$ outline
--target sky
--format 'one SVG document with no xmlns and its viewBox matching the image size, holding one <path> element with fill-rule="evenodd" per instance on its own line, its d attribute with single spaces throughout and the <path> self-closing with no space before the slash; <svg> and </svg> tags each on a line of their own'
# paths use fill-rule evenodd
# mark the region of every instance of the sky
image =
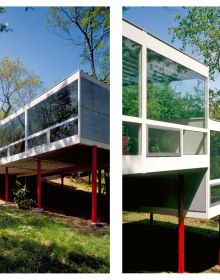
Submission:
<svg viewBox="0 0 220 280">
<path fill-rule="evenodd" d="M 9 27 L 13 29 L 13 31 L 0 33 L 0 59 L 5 56 L 7 56 L 12 59 L 19 57 L 24 65 L 30 70 L 39 75 L 44 83 L 44 88 L 50 88 L 56 83 L 62 80 L 79 69 L 86 71 L 89 71 L 85 66 L 80 64 L 79 49 L 78 47 L 74 46 L 68 41 L 61 38 L 49 29 L 46 22 L 47 14 L 47 7 L 35 7 L 34 9 L 30 9 L 26 12 L 24 7 L 6 7 L 6 13 L 0 15 L 0 22 L 9 23 Z M 76 30 L 76 37 L 78 34 Z"/>
<path fill-rule="evenodd" d="M 181 47 L 180 41 L 176 41 L 172 44 L 172 36 L 168 32 L 169 27 L 177 26 L 177 22 L 175 21 L 175 17 L 177 13 L 184 15 L 185 11 L 180 7 L 129 7 L 129 9 L 124 12 L 124 18 L 132 22 L 141 28 L 168 43 L 172 45 L 177 48 Z M 220 78 L 219 74 L 214 82 L 210 81 L 210 88 L 220 89 Z M 191 53 L 189 48 L 186 52 L 193 57 L 192 51 Z"/>
</svg>

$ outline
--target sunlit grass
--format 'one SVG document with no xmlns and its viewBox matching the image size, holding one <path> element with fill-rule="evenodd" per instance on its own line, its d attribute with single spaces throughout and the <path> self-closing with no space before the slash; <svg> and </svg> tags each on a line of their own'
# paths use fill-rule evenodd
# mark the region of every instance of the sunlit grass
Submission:
<svg viewBox="0 0 220 280">
<path fill-rule="evenodd" d="M 91 226 L 89 221 L 84 221 L 85 226 L 80 225 L 80 220 L 68 218 L 64 216 L 60 216 L 40 214 L 33 211 L 25 211 L 5 206 L 0 206 L 0 272 L 92 272 L 109 272 L 109 229 L 96 228 Z"/>
</svg>

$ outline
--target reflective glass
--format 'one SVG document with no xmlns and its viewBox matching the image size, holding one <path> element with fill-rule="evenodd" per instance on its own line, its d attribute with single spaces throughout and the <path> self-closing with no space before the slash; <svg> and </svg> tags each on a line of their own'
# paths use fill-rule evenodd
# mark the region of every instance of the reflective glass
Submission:
<svg viewBox="0 0 220 280">
<path fill-rule="evenodd" d="M 167 155 L 179 155 L 180 151 L 180 131 L 174 130 L 170 130 L 154 128 L 149 127 L 148 130 L 148 152 L 157 155 L 162 155 L 160 156 Z"/>
<path fill-rule="evenodd" d="M 25 136 L 25 126 L 24 113 L 23 113 L 18 116 L 10 120 L 6 123 L 1 126 L 0 127 L 0 147 L 3 147 L 8 145 L 19 140 L 24 138 Z"/>
<path fill-rule="evenodd" d="M 46 144 L 47 142 L 47 136 L 45 132 L 44 134 L 42 134 L 38 136 L 34 137 L 30 139 L 28 139 L 28 149 L 41 145 Z"/>
<path fill-rule="evenodd" d="M 140 97 L 141 89 L 141 46 L 138 44 L 124 37 L 123 40 L 123 101 L 122 99 L 123 107 L 123 115 L 133 116 L 137 117 L 141 115 L 140 109 L 141 105 Z"/>
<path fill-rule="evenodd" d="M 123 145 L 122 150 L 123 155 L 137 155 L 141 153 L 141 148 L 140 138 L 141 128 L 140 124 L 135 123 L 123 122 L 123 132 L 122 141 Z"/>
<path fill-rule="evenodd" d="M 28 135 L 31 135 L 35 133 L 43 130 L 49 127 L 62 122 L 72 117 L 77 116 L 78 112 L 78 81 L 74 81 L 73 83 L 65 87 L 56 93 L 48 97 L 48 98 L 37 104 L 28 110 Z"/>
<path fill-rule="evenodd" d="M 74 120 L 61 126 L 54 128 L 50 130 L 50 142 L 54 142 L 71 136 L 78 134 L 78 120 Z"/>
<path fill-rule="evenodd" d="M 205 127 L 205 77 L 153 51 L 148 49 L 147 52 L 147 118 L 150 119 L 174 123 L 199 127 Z"/>
<path fill-rule="evenodd" d="M 212 206 L 216 206 L 214 205 L 220 204 L 220 185 L 215 185 L 217 186 L 210 186 L 210 205 Z"/>
<path fill-rule="evenodd" d="M 4 149 L 0 151 L 0 158 L 8 157 L 7 156 L 7 149 Z"/>
<path fill-rule="evenodd" d="M 210 133 L 210 179 L 216 179 L 220 178 L 220 132 L 212 131 Z"/>
<path fill-rule="evenodd" d="M 10 147 L 10 156 L 21 153 L 25 151 L 25 141 L 21 141 L 23 142 L 20 142 L 11 146 Z"/>
</svg>

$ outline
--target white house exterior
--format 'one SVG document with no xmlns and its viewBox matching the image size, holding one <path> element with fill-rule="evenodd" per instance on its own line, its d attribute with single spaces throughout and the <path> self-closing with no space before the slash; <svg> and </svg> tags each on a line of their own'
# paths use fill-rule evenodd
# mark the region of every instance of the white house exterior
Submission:
<svg viewBox="0 0 220 280">
<path fill-rule="evenodd" d="M 127 21 L 123 20 L 123 117 L 123 199 L 124 207 L 141 208 L 145 211 L 178 215 L 178 194 L 179 176 L 184 176 L 184 209 L 187 217 L 210 218 L 220 214 L 220 170 L 218 166 L 220 155 L 220 123 L 209 119 L 208 79 L 210 70 L 204 65 Z M 132 204 L 132 199 L 137 200 Z"/>
</svg>

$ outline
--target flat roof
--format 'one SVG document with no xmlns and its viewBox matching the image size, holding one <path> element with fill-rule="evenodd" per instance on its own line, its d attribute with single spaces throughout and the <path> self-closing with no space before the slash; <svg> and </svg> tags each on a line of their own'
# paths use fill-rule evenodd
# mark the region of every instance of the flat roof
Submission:
<svg viewBox="0 0 220 280">
<path fill-rule="evenodd" d="M 151 33 L 143 29 L 134 23 L 124 18 L 122 20 L 133 26 L 138 29 L 153 37 L 158 40 L 164 43 L 170 47 L 187 56 L 199 63 L 203 65 L 208 68 L 208 66 L 196 59 L 190 55 L 184 52 L 170 44 L 163 40 Z"/>
</svg>

